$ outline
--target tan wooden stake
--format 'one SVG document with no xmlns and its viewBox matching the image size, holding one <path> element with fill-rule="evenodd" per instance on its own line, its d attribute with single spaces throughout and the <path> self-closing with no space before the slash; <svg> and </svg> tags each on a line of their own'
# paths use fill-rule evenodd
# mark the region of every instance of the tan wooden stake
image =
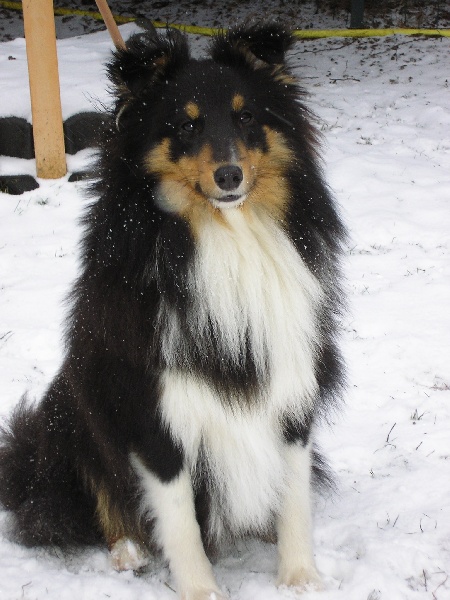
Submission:
<svg viewBox="0 0 450 600">
<path fill-rule="evenodd" d="M 33 133 L 36 159 L 37 177 L 52 179 L 64 176 L 67 171 L 65 155 L 63 127 L 56 47 L 56 35 L 52 0 L 22 0 L 29 77 L 32 112 Z"/>
<path fill-rule="evenodd" d="M 102 16 L 106 26 L 114 43 L 117 48 L 125 49 L 126 47 L 125 43 L 122 37 L 106 0 L 95 0 L 98 8 Z"/>
</svg>

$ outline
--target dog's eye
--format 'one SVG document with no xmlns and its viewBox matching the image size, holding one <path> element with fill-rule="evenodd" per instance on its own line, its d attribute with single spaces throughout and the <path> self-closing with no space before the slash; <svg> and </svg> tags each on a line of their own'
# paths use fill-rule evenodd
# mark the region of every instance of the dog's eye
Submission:
<svg viewBox="0 0 450 600">
<path fill-rule="evenodd" d="M 248 111 L 243 111 L 240 115 L 240 120 L 241 124 L 246 125 L 247 125 L 251 124 L 254 120 L 253 114 Z"/>
<path fill-rule="evenodd" d="M 194 122 L 192 121 L 186 121 L 181 125 L 181 129 L 186 132 L 189 133 L 191 133 L 195 131 L 196 127 Z"/>
</svg>

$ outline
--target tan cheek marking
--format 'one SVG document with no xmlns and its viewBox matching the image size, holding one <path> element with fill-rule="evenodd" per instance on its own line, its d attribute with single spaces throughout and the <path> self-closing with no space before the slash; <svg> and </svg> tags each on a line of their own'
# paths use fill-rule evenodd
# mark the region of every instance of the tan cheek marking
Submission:
<svg viewBox="0 0 450 600">
<path fill-rule="evenodd" d="M 200 115 L 200 110 L 199 106 L 195 103 L 191 101 L 187 103 L 185 107 L 185 111 L 188 117 L 193 120 L 198 119 Z"/>
<path fill-rule="evenodd" d="M 158 146 L 157 146 L 148 153 L 144 160 L 144 165 L 148 173 L 161 174 L 165 172 L 174 170 L 175 164 L 171 161 L 169 156 L 170 142 L 169 138 L 164 138 Z"/>
<path fill-rule="evenodd" d="M 262 208 L 270 214 L 275 220 L 281 220 L 285 217 L 288 203 L 290 198 L 289 191 L 285 176 L 288 166 L 294 159 L 293 153 L 288 147 L 281 134 L 267 127 L 264 127 L 268 146 L 268 151 L 260 154 L 259 160 L 256 168 L 256 172 L 253 187 L 246 201 L 251 205 Z"/>
<path fill-rule="evenodd" d="M 232 107 L 233 111 L 237 112 L 241 111 L 244 107 L 245 103 L 245 101 L 242 95 L 238 94 L 237 94 L 233 97 L 232 102 Z"/>
<path fill-rule="evenodd" d="M 166 137 L 162 142 L 149 153 L 145 159 L 144 163 L 147 171 L 159 177 L 161 193 L 156 199 L 162 209 L 171 212 L 182 214 L 186 209 L 188 202 L 189 184 L 184 180 L 178 164 L 171 159 L 170 154 L 170 140 Z"/>
</svg>

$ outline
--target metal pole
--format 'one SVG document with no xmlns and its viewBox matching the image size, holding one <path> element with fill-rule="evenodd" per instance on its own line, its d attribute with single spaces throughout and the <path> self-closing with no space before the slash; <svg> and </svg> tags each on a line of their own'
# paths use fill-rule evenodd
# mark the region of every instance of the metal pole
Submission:
<svg viewBox="0 0 450 600">
<path fill-rule="evenodd" d="M 363 24 L 364 16 L 364 0 L 351 0 L 351 13 L 350 28 L 362 28 Z"/>
<path fill-rule="evenodd" d="M 32 113 L 33 132 L 36 160 L 37 177 L 55 179 L 64 176 L 67 171 L 65 156 L 64 140 L 56 45 L 56 35 L 52 0 L 23 0 L 23 11 Z"/>
</svg>

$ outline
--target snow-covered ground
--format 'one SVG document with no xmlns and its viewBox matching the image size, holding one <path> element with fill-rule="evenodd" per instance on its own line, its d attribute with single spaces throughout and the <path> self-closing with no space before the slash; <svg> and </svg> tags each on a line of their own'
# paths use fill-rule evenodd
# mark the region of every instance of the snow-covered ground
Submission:
<svg viewBox="0 0 450 600">
<path fill-rule="evenodd" d="M 343 324 L 343 345 L 349 368 L 349 385 L 345 409 L 332 427 L 321 432 L 321 443 L 337 474 L 339 493 L 318 500 L 315 515 L 316 558 L 327 590 L 303 595 L 304 600 L 445 600 L 450 598 L 450 93 L 450 40 L 400 38 L 298 42 L 290 57 L 293 66 L 311 92 L 311 104 L 323 123 L 325 168 L 352 234 L 346 264 L 350 310 Z M 25 392 L 38 399 L 59 366 L 62 351 L 60 339 L 64 314 L 63 299 L 77 271 L 78 219 L 84 207 L 83 184 L 64 180 L 40 181 L 40 188 L 17 197 L 0 193 L 0 423 Z M 175 600 L 168 571 L 158 559 L 142 576 L 112 571 L 105 550 L 91 549 L 66 557 L 56 550 L 25 549 L 8 540 L 6 512 L 0 512 L 0 600 L 139 600 Z M 64 118 L 108 101 L 103 65 L 112 47 L 106 32 L 58 41 Z M 293 591 L 275 589 L 276 548 L 252 540 L 230 550 L 215 566 L 218 580 L 233 600 L 290 600 L 297 597 Z M 0 115 L 30 116 L 24 39 L 0 44 Z M 34 173 L 34 162 L 0 157 L 0 174 Z M 89 161 L 90 151 L 69 158 L 69 168 L 76 169 Z M 127 24 L 121 29 L 125 38 L 135 27 Z"/>
</svg>

